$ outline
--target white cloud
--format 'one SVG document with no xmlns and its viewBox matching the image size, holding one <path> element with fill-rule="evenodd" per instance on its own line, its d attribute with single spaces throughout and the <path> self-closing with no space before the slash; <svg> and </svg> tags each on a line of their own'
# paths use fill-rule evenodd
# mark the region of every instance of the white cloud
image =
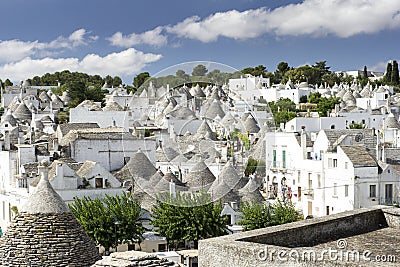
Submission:
<svg viewBox="0 0 400 267">
<path fill-rule="evenodd" d="M 386 0 L 377 1 L 375 0 L 305 0 L 298 4 L 292 4 L 280 7 L 272 10 L 264 8 L 254 9 L 248 10 L 241 12 L 234 10 L 223 12 L 213 14 L 206 18 L 202 19 L 198 16 L 190 17 L 175 25 L 166 27 L 167 32 L 175 34 L 180 37 L 195 39 L 205 42 L 210 42 L 215 41 L 220 37 L 226 37 L 236 39 L 246 39 L 258 37 L 267 33 L 271 33 L 277 36 L 296 36 L 305 35 L 318 36 L 333 35 L 344 38 L 359 34 L 372 34 L 387 29 L 400 28 L 400 1 Z"/>
<path fill-rule="evenodd" d="M 98 74 L 103 76 L 108 75 L 114 76 L 131 75 L 137 73 L 148 64 L 159 60 L 162 56 L 158 54 L 147 53 L 146 54 L 133 48 L 128 49 L 117 53 L 112 53 L 102 57 L 95 54 L 90 54 L 86 56 L 81 60 L 77 58 L 53 58 L 33 59 L 29 57 L 14 63 L 10 63 L 0 66 L 0 71 L 3 77 L 7 77 L 14 81 L 19 81 L 39 75 L 40 76 L 48 72 L 51 73 L 64 70 L 83 72 L 90 74 Z"/>
<path fill-rule="evenodd" d="M 203 42 L 209 42 L 217 40 L 219 36 L 222 36 L 235 39 L 245 39 L 257 37 L 265 33 L 265 24 L 268 11 L 264 8 L 253 10 L 249 10 L 241 12 L 233 10 L 222 13 L 216 13 L 202 20 L 197 16 L 190 17 L 175 25 L 167 27 L 167 31 L 175 34 L 179 36 L 193 39 L 197 39 Z"/>
<path fill-rule="evenodd" d="M 19 60 L 32 55 L 35 53 L 35 48 L 36 48 L 38 44 L 37 40 L 36 42 L 25 42 L 17 40 L 9 40 L 7 41 L 0 41 L 0 62 L 11 62 L 15 60 Z"/>
<path fill-rule="evenodd" d="M 368 66 L 368 70 L 373 71 L 385 72 L 386 70 L 387 65 L 389 61 L 390 60 L 383 62 L 379 62 L 375 64 L 372 66 Z"/>
<path fill-rule="evenodd" d="M 113 35 L 107 39 L 112 45 L 126 48 L 131 47 L 138 44 L 146 44 L 158 47 L 167 44 L 167 36 L 162 34 L 163 29 L 164 28 L 160 26 L 152 30 L 139 34 L 133 33 L 128 35 L 124 35 L 120 32 L 117 32 Z"/>
<path fill-rule="evenodd" d="M 84 29 L 79 29 L 75 31 L 69 36 L 67 37 L 60 36 L 54 40 L 50 42 L 29 41 L 25 42 L 20 40 L 12 40 L 0 41 L 0 62 L 16 62 L 21 60 L 27 57 L 31 57 L 36 55 L 51 54 L 60 49 L 72 49 L 70 48 L 86 45 L 91 42 L 96 41 L 99 37 L 91 35 Z"/>
</svg>

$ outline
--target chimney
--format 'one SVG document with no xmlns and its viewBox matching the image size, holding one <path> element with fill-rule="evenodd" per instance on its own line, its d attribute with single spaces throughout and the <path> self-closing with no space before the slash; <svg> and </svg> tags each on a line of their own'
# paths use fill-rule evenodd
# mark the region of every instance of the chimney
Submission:
<svg viewBox="0 0 400 267">
<path fill-rule="evenodd" d="M 56 176 L 60 178 L 63 178 L 64 174 L 63 173 L 63 166 L 61 165 L 64 165 L 60 162 L 61 163 L 57 163 L 56 166 Z"/>
<path fill-rule="evenodd" d="M 172 180 L 169 182 L 169 187 L 170 195 L 174 197 L 175 199 L 176 195 L 176 191 L 175 184 Z"/>
<path fill-rule="evenodd" d="M 48 181 L 46 182 L 50 181 L 48 179 L 48 170 L 49 162 L 46 160 L 42 160 L 40 163 L 39 167 L 38 167 L 41 178 L 40 182 L 41 181 Z"/>
<path fill-rule="evenodd" d="M 11 147 L 10 133 L 7 131 L 5 131 L 4 138 L 4 149 L 5 151 L 9 151 Z"/>
<path fill-rule="evenodd" d="M 307 141 L 306 137 L 305 126 L 302 126 L 301 133 L 301 147 L 302 151 L 303 159 L 307 159 L 307 152 L 306 141 Z"/>
<path fill-rule="evenodd" d="M 382 145 L 382 153 L 381 151 L 382 155 L 381 154 L 382 157 L 382 162 L 386 163 L 385 147 L 385 145 Z"/>
</svg>

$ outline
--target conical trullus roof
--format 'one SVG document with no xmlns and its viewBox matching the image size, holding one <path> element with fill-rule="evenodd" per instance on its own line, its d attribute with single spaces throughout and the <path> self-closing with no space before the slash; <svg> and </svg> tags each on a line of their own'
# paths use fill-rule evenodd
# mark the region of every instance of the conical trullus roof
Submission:
<svg viewBox="0 0 400 267">
<path fill-rule="evenodd" d="M 260 129 L 256 121 L 253 117 L 254 116 L 248 116 L 244 124 L 246 131 L 247 131 L 251 133 L 258 133 Z"/>
<path fill-rule="evenodd" d="M 60 266 L 64 267 L 71 266 L 90 266 L 101 258 L 95 245 L 76 220 L 74 216 L 69 210 L 61 198 L 54 190 L 45 176 L 46 171 L 42 169 L 42 177 L 37 187 L 37 190 L 28 198 L 27 203 L 13 220 L 8 228 L 6 233 L 0 240 L 0 257 L 2 266 Z"/>
<path fill-rule="evenodd" d="M 140 150 L 136 153 L 135 153 L 133 157 L 131 157 L 127 164 L 119 171 L 129 171 L 131 178 L 140 177 L 148 180 L 157 170 L 144 153 Z"/>
<path fill-rule="evenodd" d="M 383 127 L 385 129 L 389 128 L 396 129 L 400 129 L 400 124 L 396 119 L 393 114 L 394 113 L 390 113 L 387 118 L 384 122 Z"/>
<path fill-rule="evenodd" d="M 39 182 L 36 190 L 29 198 L 25 205 L 21 208 L 20 212 L 25 212 L 31 214 L 40 214 L 38 213 L 47 214 L 57 214 L 61 213 L 70 212 L 67 206 L 59 195 L 55 191 L 47 179 L 42 177 Z"/>
<path fill-rule="evenodd" d="M 210 105 L 207 110 L 205 114 L 205 117 L 209 119 L 214 119 L 218 116 L 217 115 L 221 118 L 222 118 L 225 116 L 225 112 L 223 110 L 221 106 L 221 102 L 218 100 L 214 100 Z"/>
<path fill-rule="evenodd" d="M 251 201 L 260 202 L 265 201 L 264 197 L 262 196 L 254 179 L 249 179 L 248 183 L 243 187 L 244 188 L 239 189 L 239 194 L 241 197 L 242 201 L 247 202 L 253 202 Z"/>
<path fill-rule="evenodd" d="M 26 103 L 21 103 L 15 110 L 13 113 L 14 116 L 19 119 L 30 120 L 32 118 L 32 114 L 28 107 L 24 104 Z"/>
<path fill-rule="evenodd" d="M 203 190 L 207 191 L 215 180 L 216 179 L 215 177 L 204 162 L 198 162 L 190 171 L 188 175 L 186 177 L 186 185 L 193 191 L 199 190 Z"/>
<path fill-rule="evenodd" d="M 210 127 L 206 121 L 207 120 L 203 120 L 202 124 L 201 124 L 196 133 L 195 136 L 196 139 L 210 139 L 216 141 L 217 139 L 215 135 L 212 131 Z"/>
</svg>

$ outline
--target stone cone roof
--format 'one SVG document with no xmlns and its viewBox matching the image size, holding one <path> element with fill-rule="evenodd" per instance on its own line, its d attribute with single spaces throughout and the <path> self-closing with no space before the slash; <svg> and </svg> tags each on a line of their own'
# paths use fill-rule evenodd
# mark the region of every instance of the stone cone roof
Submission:
<svg viewBox="0 0 400 267">
<path fill-rule="evenodd" d="M 15 110 L 13 113 L 14 117 L 18 118 L 19 119 L 31 120 L 32 116 L 32 114 L 28 107 L 24 104 L 26 103 L 21 103 Z"/>
<path fill-rule="evenodd" d="M 197 139 L 210 139 L 216 141 L 217 139 L 215 135 L 212 131 L 210 127 L 206 121 L 204 119 L 202 123 L 196 132 L 195 137 Z"/>
<path fill-rule="evenodd" d="M 385 129 L 390 128 L 394 129 L 392 128 L 400 129 L 400 124 L 396 119 L 392 113 L 390 113 L 387 118 L 384 122 L 383 128 Z"/>
<path fill-rule="evenodd" d="M 168 162 L 177 157 L 179 154 L 175 149 L 169 146 L 165 146 L 161 147 L 158 147 L 156 151 L 156 158 L 158 162 Z"/>
<path fill-rule="evenodd" d="M 12 126 L 16 126 L 17 125 L 17 121 L 11 113 L 11 112 L 9 109 L 6 114 L 2 120 L 2 122 L 6 122 L 6 121 L 10 123 Z"/>
<path fill-rule="evenodd" d="M 185 120 L 197 118 L 194 112 L 190 109 L 187 107 L 186 107 L 178 105 L 172 111 L 167 114 L 177 119 L 180 119 Z"/>
<path fill-rule="evenodd" d="M 244 112 L 241 118 L 241 119 L 243 122 L 246 121 L 246 120 L 250 114 L 249 112 Z"/>
<path fill-rule="evenodd" d="M 221 106 L 221 102 L 218 100 L 214 100 L 210 105 L 205 113 L 205 115 L 204 116 L 209 119 L 215 119 L 218 114 L 220 118 L 223 118 L 225 116 L 225 112 L 223 110 Z"/>
<path fill-rule="evenodd" d="M 227 128 L 230 128 L 228 127 L 233 126 L 233 124 L 237 122 L 237 121 L 229 111 L 222 119 L 219 123 L 223 126 Z"/>
<path fill-rule="evenodd" d="M 54 190 L 50 184 L 45 174 L 42 173 L 42 177 L 35 192 L 28 198 L 27 203 L 13 220 L 6 233 L 0 240 L 0 257 L 3 266 L 89 266 L 101 258 L 94 243 L 84 231 L 61 198 Z"/>
<path fill-rule="evenodd" d="M 40 93 L 39 98 L 42 102 L 51 102 L 51 99 L 46 92 L 45 93 L 44 91 Z"/>
<path fill-rule="evenodd" d="M 212 172 L 209 169 L 205 163 L 201 161 L 192 167 L 189 173 L 186 177 L 186 184 L 192 191 L 201 190 L 207 191 L 215 180 L 216 179 Z"/>
<path fill-rule="evenodd" d="M 120 176 L 119 173 L 125 173 L 125 178 L 128 174 L 130 176 L 128 177 L 135 179 L 135 177 L 139 177 L 148 180 L 157 170 L 144 153 L 140 150 L 136 153 L 135 153 L 133 157 L 131 157 L 127 164 L 120 170 L 116 173 L 116 176 Z"/>
<path fill-rule="evenodd" d="M 179 163 L 177 164 L 183 163 L 188 161 L 188 160 L 183 154 L 179 154 L 179 155 L 170 161 L 173 163 Z"/>
<path fill-rule="evenodd" d="M 237 187 L 241 179 L 234 167 L 233 167 L 229 161 L 223 168 L 220 173 L 218 177 L 214 182 L 208 191 L 211 195 L 214 202 L 215 200 L 221 199 L 225 202 L 235 201 L 239 201 L 239 196 L 237 191 Z"/>
<path fill-rule="evenodd" d="M 243 187 L 244 188 L 239 189 L 239 194 L 241 197 L 242 201 L 247 202 L 253 202 L 251 201 L 261 202 L 265 201 L 264 197 L 262 196 L 254 179 L 249 179 L 248 183 Z"/>
<path fill-rule="evenodd" d="M 196 86 L 191 88 L 190 90 L 190 94 L 195 97 L 206 97 L 205 93 L 204 92 L 200 87 L 198 84 Z"/>
<path fill-rule="evenodd" d="M 211 93 L 209 97 L 213 99 L 220 100 L 220 97 L 218 91 L 219 91 L 218 88 L 214 88 Z"/>
<path fill-rule="evenodd" d="M 256 121 L 253 116 L 248 116 L 244 124 L 246 131 L 250 132 L 251 133 L 258 133 L 260 129 L 260 127 L 258 126 Z"/>
<path fill-rule="evenodd" d="M 155 192 L 160 193 L 165 192 L 169 192 L 170 190 L 170 183 L 171 181 L 175 183 L 175 190 L 178 191 L 185 191 L 188 189 L 187 188 L 184 183 L 183 183 L 170 171 L 169 170 L 155 186 L 154 189 Z"/>
<path fill-rule="evenodd" d="M 113 101 L 108 101 L 110 102 L 107 102 L 105 106 L 102 110 L 105 111 L 123 111 L 124 109 L 117 103 Z"/>
</svg>

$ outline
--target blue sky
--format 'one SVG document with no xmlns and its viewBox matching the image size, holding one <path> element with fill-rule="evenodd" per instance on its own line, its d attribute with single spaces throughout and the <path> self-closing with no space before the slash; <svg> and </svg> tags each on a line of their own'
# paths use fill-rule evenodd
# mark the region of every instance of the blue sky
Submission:
<svg viewBox="0 0 400 267">
<path fill-rule="evenodd" d="M 270 71 L 274 71 L 279 62 L 284 61 L 293 67 L 325 60 L 332 70 L 349 70 L 362 69 L 365 64 L 371 70 L 384 71 L 387 60 L 399 60 L 400 18 L 400 0 L 312 0 L 296 1 L 282 0 L 278 1 L 246 0 L 205 0 L 199 1 L 177 0 L 148 0 L 144 1 L 122 0 L 31 0 L 2 0 L 0 22 L 0 79 L 10 78 L 14 82 L 38 75 L 66 69 L 94 74 L 120 76 L 126 84 L 131 84 L 134 76 L 146 70 L 152 75 L 173 65 L 191 61 L 210 61 L 222 63 L 237 69 L 263 64 Z"/>
</svg>

